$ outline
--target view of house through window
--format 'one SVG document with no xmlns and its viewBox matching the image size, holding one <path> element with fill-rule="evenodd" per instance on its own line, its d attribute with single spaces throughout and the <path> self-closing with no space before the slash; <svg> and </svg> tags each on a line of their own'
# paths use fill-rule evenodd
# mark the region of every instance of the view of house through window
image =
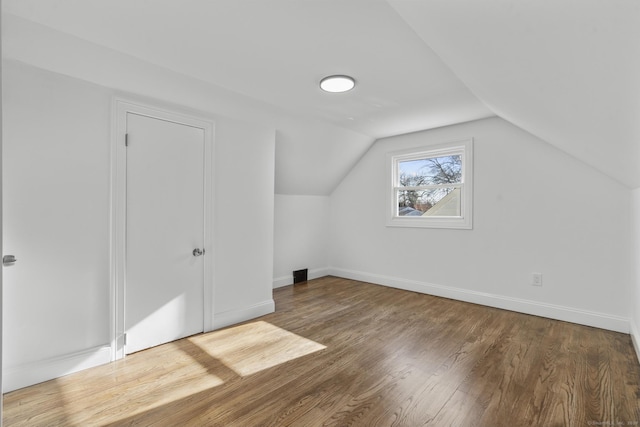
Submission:
<svg viewBox="0 0 640 427">
<path fill-rule="evenodd" d="M 398 216 L 422 216 L 426 215 L 449 216 L 460 216 L 460 188 L 462 173 L 462 159 L 460 154 L 448 156 L 402 161 L 398 164 L 399 173 Z"/>
<path fill-rule="evenodd" d="M 462 228 L 471 229 L 472 175 L 472 139 L 431 146 L 427 146 L 388 155 L 391 173 L 391 210 L 387 225 L 409 227 Z"/>
</svg>

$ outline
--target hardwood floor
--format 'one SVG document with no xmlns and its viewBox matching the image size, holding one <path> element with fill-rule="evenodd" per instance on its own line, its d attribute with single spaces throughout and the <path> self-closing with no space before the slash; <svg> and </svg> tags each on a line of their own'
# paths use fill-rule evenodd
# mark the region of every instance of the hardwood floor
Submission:
<svg viewBox="0 0 640 427">
<path fill-rule="evenodd" d="M 628 335 L 337 278 L 329 277 L 274 290 L 277 312 L 242 325 L 191 337 L 128 356 L 123 360 L 6 394 L 4 398 L 4 426 L 325 426 L 640 426 L 640 368 Z"/>
</svg>

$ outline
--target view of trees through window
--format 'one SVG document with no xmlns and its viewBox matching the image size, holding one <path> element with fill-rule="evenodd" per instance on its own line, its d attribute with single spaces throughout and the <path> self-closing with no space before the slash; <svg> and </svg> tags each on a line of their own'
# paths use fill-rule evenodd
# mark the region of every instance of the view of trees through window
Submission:
<svg viewBox="0 0 640 427">
<path fill-rule="evenodd" d="M 398 162 L 398 183 L 399 189 L 398 194 L 398 216 L 422 216 L 451 193 L 459 190 L 462 177 L 462 160 L 460 155 L 449 155 L 440 157 L 417 159 Z"/>
</svg>

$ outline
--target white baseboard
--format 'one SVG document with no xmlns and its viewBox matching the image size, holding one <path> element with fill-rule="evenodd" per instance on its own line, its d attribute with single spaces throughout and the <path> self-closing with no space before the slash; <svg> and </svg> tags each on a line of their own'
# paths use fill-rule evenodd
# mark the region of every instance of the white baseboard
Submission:
<svg viewBox="0 0 640 427">
<path fill-rule="evenodd" d="M 610 330 L 625 333 L 630 333 L 630 323 L 629 319 L 617 316 L 569 307 L 516 298 L 509 297 L 457 288 L 398 278 L 338 268 L 330 268 L 330 274 L 339 277 L 366 282 L 447 298 L 518 312 Z M 636 339 L 640 338 L 636 334 Z"/>
<path fill-rule="evenodd" d="M 96 366 L 111 362 L 111 346 L 101 346 L 78 352 L 20 365 L 4 368 L 2 377 L 3 387 L 3 393 L 46 381 Z"/>
<path fill-rule="evenodd" d="M 276 278 L 274 278 L 273 283 L 273 289 L 286 286 L 293 284 L 293 279 L 292 275 L 288 276 L 283 276 Z M 308 280 L 310 280 L 322 277 L 329 275 L 329 268 L 321 268 L 317 269 L 313 269 L 308 271 Z"/>
<path fill-rule="evenodd" d="M 213 314 L 213 330 L 239 323 L 271 313 L 275 312 L 275 303 L 273 299 L 270 299 L 250 306 L 239 308 Z"/>
<path fill-rule="evenodd" d="M 630 322 L 630 333 L 632 341 L 639 362 L 640 364 L 640 329 L 634 320 L 632 319 Z"/>
<path fill-rule="evenodd" d="M 293 278 L 289 276 L 281 276 L 283 277 L 274 278 L 273 283 L 273 287 L 274 289 L 286 286 L 293 284 Z"/>
</svg>

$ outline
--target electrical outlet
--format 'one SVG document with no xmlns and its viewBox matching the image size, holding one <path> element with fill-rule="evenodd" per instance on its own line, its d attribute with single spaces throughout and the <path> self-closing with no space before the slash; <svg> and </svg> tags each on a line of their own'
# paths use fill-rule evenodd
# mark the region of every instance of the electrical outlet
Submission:
<svg viewBox="0 0 640 427">
<path fill-rule="evenodd" d="M 530 285 L 535 286 L 542 286 L 542 273 L 531 273 L 530 280 Z"/>
</svg>

